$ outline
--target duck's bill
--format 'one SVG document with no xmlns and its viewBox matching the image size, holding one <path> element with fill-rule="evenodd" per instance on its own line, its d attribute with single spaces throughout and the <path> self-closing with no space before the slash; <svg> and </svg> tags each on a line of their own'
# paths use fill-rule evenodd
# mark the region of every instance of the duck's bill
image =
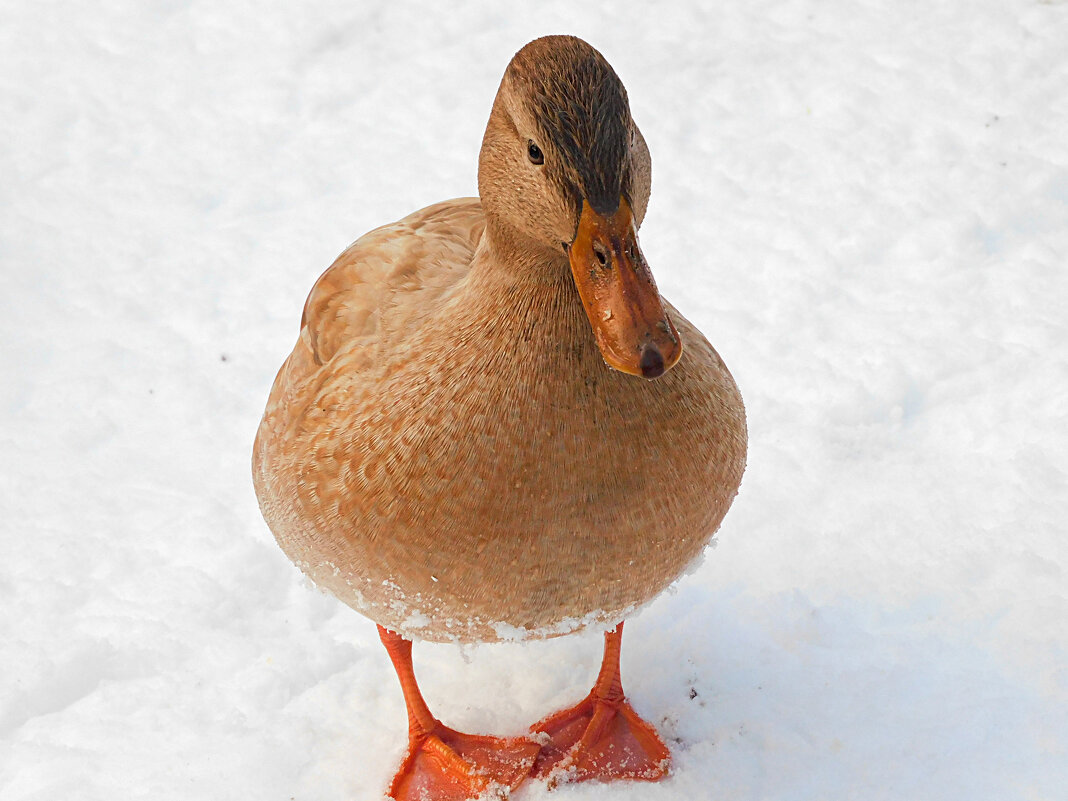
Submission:
<svg viewBox="0 0 1068 801">
<path fill-rule="evenodd" d="M 652 275 L 638 245 L 636 230 L 629 204 L 621 197 L 617 211 L 609 216 L 599 214 L 584 200 L 576 235 L 569 249 L 569 258 L 575 283 L 603 358 L 609 366 L 626 373 L 652 379 L 660 376 L 678 362 L 682 352 L 682 343 L 675 328 L 666 313 Z"/>
</svg>

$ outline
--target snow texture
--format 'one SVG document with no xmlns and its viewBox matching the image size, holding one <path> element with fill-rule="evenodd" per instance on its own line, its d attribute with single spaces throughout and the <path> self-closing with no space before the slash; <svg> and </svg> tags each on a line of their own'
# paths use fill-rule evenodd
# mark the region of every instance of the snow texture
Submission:
<svg viewBox="0 0 1068 801">
<path fill-rule="evenodd" d="M 500 74 L 515 49 L 542 33 L 574 32 L 600 48 L 622 77 L 653 155 L 655 187 L 641 242 L 663 293 L 706 332 L 733 370 L 748 405 L 752 452 L 741 493 L 704 565 L 627 624 L 623 680 L 633 703 L 674 747 L 674 776 L 659 785 L 525 785 L 519 801 L 609 799 L 1068 799 L 1068 67 L 1068 4 L 1027 0 L 697 3 L 380 4 L 173 1 L 76 3 L 10 0 L 0 7 L 0 413 L 0 799 L 36 799 L 379 799 L 404 751 L 406 727 L 398 685 L 370 622 L 302 582 L 260 519 L 249 477 L 250 444 L 275 371 L 295 340 L 302 302 L 315 277 L 359 234 L 437 200 L 474 193 L 477 150 Z M 416 645 L 416 666 L 431 707 L 451 726 L 510 734 L 586 694 L 599 666 L 599 634 L 590 632 L 549 642 L 478 647 Z"/>
</svg>

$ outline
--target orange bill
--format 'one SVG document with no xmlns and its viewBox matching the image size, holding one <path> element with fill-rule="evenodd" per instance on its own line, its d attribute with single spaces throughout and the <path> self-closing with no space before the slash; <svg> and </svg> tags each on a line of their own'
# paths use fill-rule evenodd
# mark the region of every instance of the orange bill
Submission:
<svg viewBox="0 0 1068 801">
<path fill-rule="evenodd" d="M 600 215 L 584 200 L 575 238 L 569 249 L 569 258 L 575 282 L 602 356 L 608 365 L 623 372 L 652 379 L 658 377 L 676 364 L 682 354 L 682 343 L 676 330 L 667 316 L 650 270 L 638 246 L 637 235 L 629 204 L 621 197 L 617 211 L 610 216 Z"/>
</svg>

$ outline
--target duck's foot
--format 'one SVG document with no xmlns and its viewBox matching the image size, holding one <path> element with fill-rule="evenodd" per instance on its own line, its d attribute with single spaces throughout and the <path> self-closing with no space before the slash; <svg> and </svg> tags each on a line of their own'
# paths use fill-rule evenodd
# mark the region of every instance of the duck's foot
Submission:
<svg viewBox="0 0 1068 801">
<path fill-rule="evenodd" d="M 533 775 L 549 779 L 551 783 L 588 780 L 609 781 L 620 779 L 656 781 L 664 777 L 670 766 L 670 752 L 654 728 L 640 717 L 624 699 L 601 699 L 592 694 L 572 708 L 560 711 L 538 723 L 531 730 L 543 745 L 533 767 Z"/>
<path fill-rule="evenodd" d="M 432 715 L 418 689 L 411 658 L 412 642 L 379 625 L 380 637 L 396 669 L 405 699 L 409 720 L 409 750 L 390 786 L 389 796 L 400 801 L 466 801 L 477 798 L 493 790 L 503 797 L 528 777 L 540 746 L 530 738 L 505 738 L 465 734 L 446 727 Z"/>
<path fill-rule="evenodd" d="M 532 770 L 535 776 L 548 778 L 550 782 L 595 780 L 606 781 L 621 779 L 656 781 L 666 776 L 670 766 L 670 752 L 653 727 L 639 716 L 625 699 L 619 669 L 622 628 L 622 623 L 612 632 L 606 633 L 604 658 L 599 676 L 592 692 L 579 704 L 551 715 L 533 726 L 531 730 L 543 746 Z"/>
<path fill-rule="evenodd" d="M 529 776 L 540 746 L 529 738 L 499 738 L 490 736 L 470 735 L 455 731 L 439 724 L 430 732 L 412 741 L 407 754 L 390 786 L 389 796 L 398 801 L 468 801 L 494 791 L 501 797 L 505 797 Z"/>
</svg>

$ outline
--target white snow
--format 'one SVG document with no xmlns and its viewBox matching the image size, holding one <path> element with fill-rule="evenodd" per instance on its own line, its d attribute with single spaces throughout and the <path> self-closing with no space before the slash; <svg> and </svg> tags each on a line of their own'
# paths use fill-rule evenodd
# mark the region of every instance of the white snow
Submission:
<svg viewBox="0 0 1068 801">
<path fill-rule="evenodd" d="M 674 776 L 659 785 L 526 785 L 517 799 L 1066 799 L 1068 772 L 1068 4 L 1027 0 L 701 3 L 646 4 L 406 4 L 199 2 L 13 2 L 0 6 L 0 445 L 0 799 L 379 799 L 406 746 L 402 698 L 372 623 L 305 584 L 262 524 L 250 484 L 250 444 L 274 373 L 295 339 L 302 301 L 316 275 L 358 234 L 442 198 L 473 194 L 477 149 L 498 79 L 512 53 L 535 35 L 571 31 L 599 47 L 620 73 L 654 157 L 654 191 L 641 242 L 663 293 L 708 334 L 734 372 L 748 405 L 752 452 L 741 493 L 704 565 L 627 624 L 623 661 L 628 696 L 674 746 Z M 451 726 L 510 734 L 586 694 L 599 666 L 600 636 L 593 632 L 551 641 L 470 649 L 416 644 L 416 667 L 431 707 Z"/>
</svg>

